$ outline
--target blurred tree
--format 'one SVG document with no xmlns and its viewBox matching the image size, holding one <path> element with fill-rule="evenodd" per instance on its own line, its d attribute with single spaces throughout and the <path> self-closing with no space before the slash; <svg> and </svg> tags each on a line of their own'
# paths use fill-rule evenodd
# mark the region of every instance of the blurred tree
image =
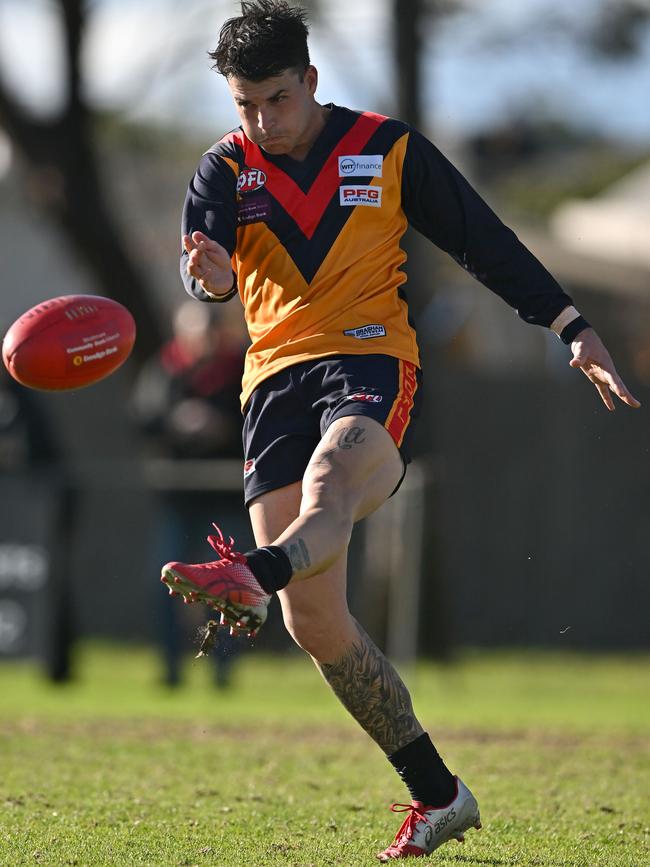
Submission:
<svg viewBox="0 0 650 867">
<path fill-rule="evenodd" d="M 625 60 L 638 54 L 642 48 L 644 31 L 650 23 L 650 2 L 646 0 L 609 0 L 603 7 L 592 28 L 590 36 L 591 44 L 595 52 L 612 60 Z"/>
<path fill-rule="evenodd" d="M 422 82 L 421 67 L 424 44 L 435 38 L 436 24 L 441 18 L 458 13 L 465 8 L 463 0 L 392 0 L 392 23 L 394 62 L 397 73 L 394 78 L 396 89 L 397 116 L 420 130 L 423 126 L 422 109 Z"/>
<path fill-rule="evenodd" d="M 421 80 L 420 71 L 422 20 L 424 12 L 424 4 L 422 0 L 393 0 L 394 63 L 398 73 L 395 78 L 396 88 L 397 113 L 400 118 L 418 129 L 421 125 Z"/>
<path fill-rule="evenodd" d="M 117 300 L 129 307 L 139 325 L 134 354 L 141 360 L 149 357 L 162 342 L 162 334 L 152 293 L 148 293 L 146 276 L 134 265 L 103 190 L 98 158 L 93 139 L 93 113 L 82 97 L 80 58 L 90 3 L 85 0 L 52 0 L 60 12 L 64 44 L 66 91 L 62 107 L 54 118 L 40 119 L 25 109 L 0 75 L 0 122 L 24 160 L 27 193 L 61 231 L 75 256 L 88 267 L 100 292 Z"/>
</svg>

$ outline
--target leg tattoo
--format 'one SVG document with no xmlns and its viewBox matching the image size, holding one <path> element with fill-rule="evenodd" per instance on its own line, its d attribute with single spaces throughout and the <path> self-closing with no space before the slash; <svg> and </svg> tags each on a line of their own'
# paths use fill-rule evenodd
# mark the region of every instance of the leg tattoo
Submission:
<svg viewBox="0 0 650 867">
<path fill-rule="evenodd" d="M 280 546 L 288 557 L 294 571 L 300 571 L 311 566 L 311 560 L 307 546 L 302 538 L 298 538 L 294 544 Z"/>
<path fill-rule="evenodd" d="M 346 708 L 362 727 L 377 743 L 386 754 L 391 754 L 414 740 L 423 733 L 423 729 L 415 717 L 410 696 L 403 682 L 393 667 L 358 624 L 359 637 L 335 663 L 317 664 L 325 679 Z"/>
</svg>

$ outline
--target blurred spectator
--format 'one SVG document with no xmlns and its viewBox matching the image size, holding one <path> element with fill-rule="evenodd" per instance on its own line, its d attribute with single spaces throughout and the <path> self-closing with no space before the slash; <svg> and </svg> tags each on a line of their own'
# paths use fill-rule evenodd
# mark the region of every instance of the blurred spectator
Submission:
<svg viewBox="0 0 650 867">
<path fill-rule="evenodd" d="M 35 468 L 51 467 L 60 459 L 60 452 L 54 440 L 51 428 L 46 419 L 35 395 L 15 381 L 8 373 L 4 366 L 0 364 L 0 472 L 20 472 Z"/>
<path fill-rule="evenodd" d="M 205 559 L 205 537 L 211 529 L 210 521 L 219 522 L 226 507 L 215 483 L 213 490 L 208 478 L 205 490 L 183 489 L 183 460 L 242 458 L 239 394 L 246 345 L 241 325 L 222 311 L 189 300 L 180 305 L 173 317 L 173 336 L 143 368 L 136 382 L 133 398 L 133 410 L 139 425 L 148 437 L 155 455 L 177 461 L 178 484 L 161 493 L 159 514 L 155 532 L 155 560 L 161 564 L 171 559 L 198 561 Z M 172 687 L 181 683 L 180 662 L 183 640 L 191 626 L 198 630 L 197 614 L 205 615 L 204 606 L 193 606 L 188 610 L 169 604 L 167 598 L 156 589 L 157 598 L 163 601 L 160 622 L 165 668 L 165 682 Z M 228 686 L 233 659 L 241 642 L 230 638 L 225 630 L 220 630 L 217 644 L 210 654 L 216 662 L 216 682 L 218 686 Z M 227 524 L 233 525 L 233 513 L 228 508 Z M 248 525 L 242 505 L 242 527 Z"/>
<path fill-rule="evenodd" d="M 241 416 L 239 410 L 239 399 L 245 345 L 241 331 L 225 319 L 215 317 L 211 307 L 188 301 L 180 305 L 173 318 L 173 336 L 143 368 L 136 384 L 134 396 L 134 407 L 138 421 L 145 432 L 155 438 L 157 451 L 166 456 L 182 459 L 193 458 L 241 457 Z"/>
<path fill-rule="evenodd" d="M 0 364 L 0 498 L 12 507 L 4 519 L 0 534 L 0 656 L 25 655 L 39 657 L 48 677 L 57 683 L 70 678 L 73 629 L 68 561 L 75 499 L 67 474 L 62 451 L 38 395 L 11 378 L 4 366 Z"/>
</svg>

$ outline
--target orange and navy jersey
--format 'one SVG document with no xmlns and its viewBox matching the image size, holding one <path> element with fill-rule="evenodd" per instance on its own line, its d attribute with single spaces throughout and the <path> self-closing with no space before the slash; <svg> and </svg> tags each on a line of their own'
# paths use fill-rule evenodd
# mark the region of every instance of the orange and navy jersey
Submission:
<svg viewBox="0 0 650 867">
<path fill-rule="evenodd" d="M 419 366 L 416 333 L 409 319 L 402 266 L 407 258 L 399 244 L 409 222 L 514 307 L 526 321 L 548 326 L 571 301 L 552 278 L 429 140 L 403 122 L 369 112 L 357 112 L 331 104 L 327 122 L 304 161 L 264 152 L 238 129 L 225 136 L 204 155 L 188 190 L 183 215 L 183 234 L 200 230 L 220 243 L 231 253 L 235 277 L 232 295 L 239 291 L 251 340 L 243 380 L 242 405 L 261 381 L 286 367 L 312 359 L 341 354 L 385 354 Z M 187 291 L 201 300 L 213 300 L 185 272 L 185 253 L 181 257 L 181 272 Z"/>
</svg>

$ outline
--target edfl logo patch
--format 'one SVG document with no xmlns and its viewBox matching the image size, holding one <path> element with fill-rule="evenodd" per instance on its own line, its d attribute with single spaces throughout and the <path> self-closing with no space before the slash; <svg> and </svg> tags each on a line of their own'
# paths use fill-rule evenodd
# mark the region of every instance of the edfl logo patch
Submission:
<svg viewBox="0 0 650 867">
<path fill-rule="evenodd" d="M 253 192 L 261 188 L 265 185 L 267 178 L 266 174 L 262 170 L 255 168 L 244 169 L 239 176 L 237 184 L 237 191 L 242 194 Z"/>
</svg>

